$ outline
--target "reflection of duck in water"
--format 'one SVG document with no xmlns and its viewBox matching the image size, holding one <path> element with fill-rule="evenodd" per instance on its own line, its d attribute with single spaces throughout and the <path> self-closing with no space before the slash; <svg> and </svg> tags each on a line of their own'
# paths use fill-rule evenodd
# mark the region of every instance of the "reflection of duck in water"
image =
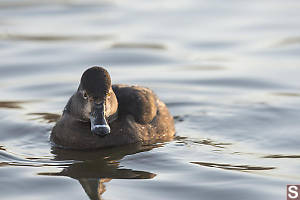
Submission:
<svg viewBox="0 0 300 200">
<path fill-rule="evenodd" d="M 65 108 L 62 116 L 52 130 L 51 139 L 56 145 L 76 149 L 85 149 L 98 148 L 112 146 L 118 146 L 126 144 L 137 143 L 149 144 L 159 140 L 167 140 L 173 137 L 175 132 L 173 119 L 164 103 L 158 99 L 156 95 L 149 89 L 137 86 L 115 85 L 111 85 L 111 81 L 110 76 L 106 70 L 100 67 L 91 67 L 83 73 L 79 87 L 76 93 L 69 100 Z"/>
<path fill-rule="evenodd" d="M 102 178 L 100 179 L 80 179 L 79 181 L 80 183 L 91 200 L 100 200 L 102 199 L 101 196 L 106 190 L 105 183 L 110 181 L 112 179 L 106 178 Z"/>
<path fill-rule="evenodd" d="M 75 162 L 65 168 L 61 172 L 55 173 L 40 173 L 40 175 L 67 176 L 78 180 L 88 196 L 93 200 L 97 200 L 102 199 L 101 195 L 106 191 L 105 184 L 106 183 L 113 179 L 150 179 L 156 176 L 155 174 L 149 172 L 132 170 L 133 169 L 119 169 L 120 167 L 118 161 L 127 155 L 134 154 L 143 151 L 147 151 L 157 146 L 155 146 L 128 145 L 128 146 L 112 148 L 110 149 L 103 149 L 95 151 L 80 151 L 68 150 L 57 148 L 53 148 L 52 152 L 55 156 L 55 161 L 59 161 L 74 160 Z"/>
</svg>

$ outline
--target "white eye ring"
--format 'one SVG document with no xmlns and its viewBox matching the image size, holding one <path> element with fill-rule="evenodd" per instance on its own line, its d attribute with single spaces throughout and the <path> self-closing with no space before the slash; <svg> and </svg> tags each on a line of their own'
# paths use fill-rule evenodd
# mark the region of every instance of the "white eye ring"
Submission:
<svg viewBox="0 0 300 200">
<path fill-rule="evenodd" d="M 88 98 L 88 96 L 86 92 L 84 90 L 83 94 L 83 98 L 86 99 Z"/>
</svg>

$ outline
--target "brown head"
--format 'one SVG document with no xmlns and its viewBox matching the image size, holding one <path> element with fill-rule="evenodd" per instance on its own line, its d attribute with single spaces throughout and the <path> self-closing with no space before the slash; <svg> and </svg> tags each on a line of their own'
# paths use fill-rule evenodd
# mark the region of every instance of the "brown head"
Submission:
<svg viewBox="0 0 300 200">
<path fill-rule="evenodd" d="M 118 104 L 117 99 L 112 89 L 111 84 L 111 79 L 109 73 L 105 69 L 101 67 L 96 66 L 88 69 L 84 72 L 81 78 L 80 84 L 77 91 L 71 98 L 65 110 L 69 112 L 73 117 L 81 121 L 90 122 L 91 124 L 91 133 L 97 135 L 104 136 L 110 133 L 110 128 L 108 123 L 114 120 L 117 116 L 117 112 Z"/>
</svg>

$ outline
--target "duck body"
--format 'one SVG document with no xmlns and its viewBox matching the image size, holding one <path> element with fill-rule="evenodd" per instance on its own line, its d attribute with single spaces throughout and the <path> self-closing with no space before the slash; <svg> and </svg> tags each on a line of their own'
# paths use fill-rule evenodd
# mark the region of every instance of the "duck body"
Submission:
<svg viewBox="0 0 300 200">
<path fill-rule="evenodd" d="M 103 89 L 103 78 L 109 77 L 108 83 L 110 79 L 108 72 L 104 69 L 100 67 L 92 67 L 83 74 L 80 85 L 76 93 L 70 99 L 64 110 L 62 115 L 52 130 L 50 139 L 56 146 L 65 148 L 78 149 L 92 149 L 110 147 L 136 143 L 149 144 L 157 142 L 170 140 L 174 136 L 175 132 L 173 117 L 170 114 L 166 106 L 150 89 L 138 86 L 118 85 L 111 85 L 111 83 L 106 84 L 106 88 Z M 93 87 L 86 87 L 84 83 L 84 78 L 88 78 L 88 84 L 92 84 Z M 106 74 L 103 77 L 102 73 Z"/>
</svg>

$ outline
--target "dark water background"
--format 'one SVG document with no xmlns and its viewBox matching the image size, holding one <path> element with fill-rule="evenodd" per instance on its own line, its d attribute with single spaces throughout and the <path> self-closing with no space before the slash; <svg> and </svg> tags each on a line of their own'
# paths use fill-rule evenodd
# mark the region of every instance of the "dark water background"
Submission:
<svg viewBox="0 0 300 200">
<path fill-rule="evenodd" d="M 293 0 L 218 1 L 214 0 L 150 0 L 106 0 L 101 1 L 67 0 L 44 1 L 38 0 L 1 0 L 0 6 L 0 199 L 110 199 L 136 199 L 153 200 L 177 199 L 280 200 L 285 199 L 286 184 L 300 184 L 300 2 Z M 88 152 L 81 152 L 52 149 L 49 140 L 50 131 L 71 94 L 76 90 L 81 74 L 87 67 L 94 65 L 104 65 L 110 72 L 114 83 L 138 84 L 152 88 L 168 106 L 176 121 L 177 137 L 172 141 L 143 147 L 131 146 Z"/>
</svg>

